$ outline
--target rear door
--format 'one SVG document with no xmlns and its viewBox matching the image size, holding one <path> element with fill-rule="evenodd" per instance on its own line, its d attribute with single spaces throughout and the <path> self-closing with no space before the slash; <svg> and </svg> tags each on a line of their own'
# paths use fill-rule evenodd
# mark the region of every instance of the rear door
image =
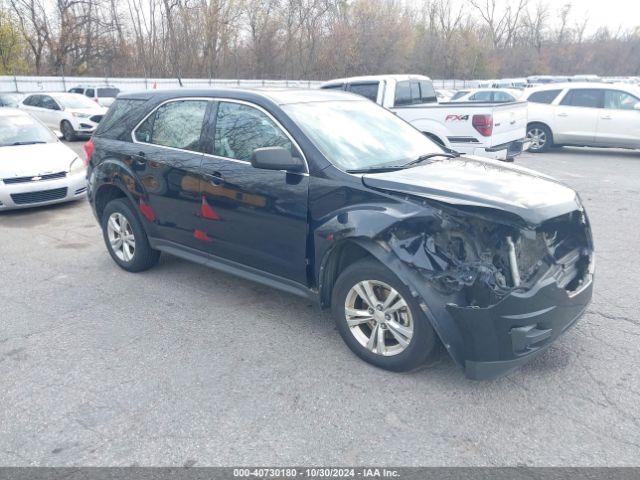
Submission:
<svg viewBox="0 0 640 480">
<path fill-rule="evenodd" d="M 554 142 L 561 144 L 593 145 L 595 142 L 598 118 L 602 110 L 604 98 L 603 97 L 604 91 L 600 89 L 574 88 L 568 90 L 555 110 L 553 130 Z"/>
<path fill-rule="evenodd" d="M 200 225 L 200 195 L 199 174 L 202 157 L 201 139 L 207 111 L 213 103 L 209 99 L 183 98 L 163 103 L 142 121 L 134 131 L 134 150 L 130 158 L 130 164 L 148 195 L 147 205 L 139 205 L 144 215 L 156 222 L 158 232 L 163 239 L 193 248 L 202 248 L 202 242 L 197 238 Z"/>
<path fill-rule="evenodd" d="M 596 137 L 596 143 L 601 146 L 636 148 L 640 148 L 640 109 L 640 98 L 624 91 L 611 89 L 604 90 L 604 108 L 599 112 Z"/>
<path fill-rule="evenodd" d="M 352 83 L 347 86 L 347 91 L 356 94 L 360 95 L 374 102 L 378 102 L 378 95 L 380 82 L 376 81 L 370 82 L 364 82 Z"/>
<path fill-rule="evenodd" d="M 302 284 L 307 284 L 306 266 L 308 174 L 258 169 L 250 164 L 251 153 L 257 148 L 278 146 L 290 150 L 294 156 L 305 158 L 288 132 L 265 110 L 255 104 L 230 100 L 221 100 L 212 115 L 213 121 L 205 142 L 209 153 L 204 156 L 202 170 L 202 242 L 211 254 Z"/>
<path fill-rule="evenodd" d="M 48 95 L 42 95 L 40 99 L 40 108 L 39 114 L 42 121 L 48 126 L 53 129 L 59 129 L 60 125 L 62 108 L 54 98 Z"/>
</svg>

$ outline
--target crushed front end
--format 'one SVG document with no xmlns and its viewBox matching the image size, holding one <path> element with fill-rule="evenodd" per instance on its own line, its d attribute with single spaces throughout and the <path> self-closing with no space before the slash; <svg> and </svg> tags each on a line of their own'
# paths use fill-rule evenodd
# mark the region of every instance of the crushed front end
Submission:
<svg viewBox="0 0 640 480">
<path fill-rule="evenodd" d="M 415 291 L 422 299 L 422 306 L 452 357 L 464 367 L 467 377 L 479 379 L 493 378 L 519 366 L 544 349 L 576 322 L 587 306 L 592 296 L 594 265 L 592 236 L 587 216 L 582 208 L 546 220 L 537 225 L 528 224 L 514 215 L 485 209 L 463 209 L 443 207 L 429 221 L 402 221 L 384 234 L 383 248 L 398 258 L 411 277 L 410 281 Z"/>
</svg>

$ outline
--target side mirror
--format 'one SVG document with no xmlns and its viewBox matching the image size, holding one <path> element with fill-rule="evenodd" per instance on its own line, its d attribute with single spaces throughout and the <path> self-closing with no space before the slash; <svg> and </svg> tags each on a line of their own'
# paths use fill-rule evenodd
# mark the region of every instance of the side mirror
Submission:
<svg viewBox="0 0 640 480">
<path fill-rule="evenodd" d="M 254 150 L 251 157 L 251 165 L 256 168 L 271 170 L 284 170 L 290 172 L 303 172 L 305 168 L 302 160 L 297 157 L 293 157 L 289 150 L 287 150 L 281 147 L 266 147 L 264 148 L 259 148 Z"/>
</svg>

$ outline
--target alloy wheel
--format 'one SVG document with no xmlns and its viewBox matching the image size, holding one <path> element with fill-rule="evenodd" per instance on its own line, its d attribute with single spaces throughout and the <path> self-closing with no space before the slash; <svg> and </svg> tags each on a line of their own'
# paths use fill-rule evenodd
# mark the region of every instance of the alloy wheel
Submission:
<svg viewBox="0 0 640 480">
<path fill-rule="evenodd" d="M 350 330 L 359 343 L 373 353 L 384 356 L 392 356 L 403 352 L 409 345 L 413 336 L 414 324 L 411 312 L 404 298 L 394 288 L 383 282 L 375 280 L 366 280 L 358 283 L 351 288 L 346 297 L 345 304 L 345 317 Z"/>
<path fill-rule="evenodd" d="M 107 223 L 107 232 L 110 245 L 114 253 L 121 261 L 130 262 L 134 258 L 135 252 L 135 238 L 131 224 L 124 215 L 118 212 L 114 212 L 110 216 Z"/>
<path fill-rule="evenodd" d="M 527 137 L 531 142 L 530 150 L 539 150 L 543 149 L 547 142 L 547 135 L 545 131 L 539 128 L 533 128 L 527 132 Z"/>
</svg>

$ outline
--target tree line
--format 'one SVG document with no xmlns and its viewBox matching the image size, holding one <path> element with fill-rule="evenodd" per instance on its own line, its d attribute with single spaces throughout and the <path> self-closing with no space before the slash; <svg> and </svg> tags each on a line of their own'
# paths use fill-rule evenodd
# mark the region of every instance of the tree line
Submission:
<svg viewBox="0 0 640 480">
<path fill-rule="evenodd" d="M 640 29 L 592 28 L 589 19 L 575 14 L 571 4 L 563 5 L 542 0 L 416 0 L 412 1 L 390 0 L 0 0 L 0 74 L 68 75 L 162 77 L 289 79 L 325 79 L 334 77 L 386 73 L 420 73 L 436 78 L 491 78 L 549 74 L 595 73 L 605 75 L 640 75 Z"/>
</svg>

